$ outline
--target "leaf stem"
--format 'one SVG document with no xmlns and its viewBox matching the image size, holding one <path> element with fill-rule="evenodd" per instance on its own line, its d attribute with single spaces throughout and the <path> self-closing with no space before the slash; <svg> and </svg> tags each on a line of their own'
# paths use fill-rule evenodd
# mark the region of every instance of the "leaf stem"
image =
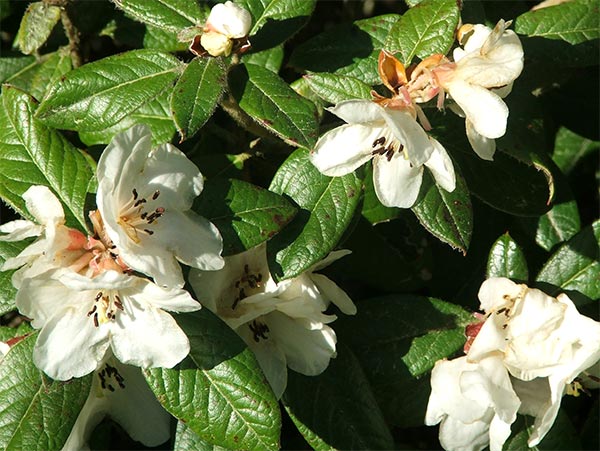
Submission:
<svg viewBox="0 0 600 451">
<path fill-rule="evenodd" d="M 80 52 L 80 37 L 79 32 L 71 20 L 68 13 L 68 9 L 73 0 L 43 0 L 46 4 L 61 7 L 61 21 L 69 43 L 69 48 L 73 67 L 76 68 L 82 65 L 82 58 Z"/>
</svg>

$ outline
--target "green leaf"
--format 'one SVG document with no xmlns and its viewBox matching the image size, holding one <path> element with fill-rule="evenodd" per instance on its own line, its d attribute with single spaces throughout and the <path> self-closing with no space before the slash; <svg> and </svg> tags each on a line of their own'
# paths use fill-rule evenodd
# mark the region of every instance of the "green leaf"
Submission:
<svg viewBox="0 0 600 451">
<path fill-rule="evenodd" d="M 552 158 L 559 168 L 566 174 L 570 173 L 582 158 L 591 153 L 600 150 L 600 142 L 591 140 L 583 137 L 562 126 L 558 131 L 556 136 L 554 150 Z"/>
<path fill-rule="evenodd" d="M 556 289 L 548 290 L 548 294 L 554 295 L 563 291 L 576 291 L 591 299 L 600 299 L 600 293 L 600 264 L 598 257 L 600 250 L 600 221 L 596 221 L 591 225 L 585 228 L 557 250 L 544 265 L 536 278 L 537 282 L 545 282 L 553 285 Z"/>
<path fill-rule="evenodd" d="M 245 8 L 249 11 L 253 18 L 252 27 L 249 33 L 251 45 L 254 50 L 262 50 L 274 47 L 284 42 L 306 24 L 315 7 L 316 0 L 241 0 L 236 3 Z"/>
<path fill-rule="evenodd" d="M 260 369 L 251 351 L 247 349 L 230 359 L 222 362 L 210 370 L 200 370 L 186 358 L 176 369 L 165 369 L 157 368 L 144 371 L 151 388 L 167 411 L 183 422 L 204 441 L 230 449 L 278 449 L 281 420 L 277 402 Z"/>
<path fill-rule="evenodd" d="M 84 210 L 84 203 L 94 171 L 89 158 L 76 148 L 59 133 L 36 120 L 34 116 L 36 103 L 28 94 L 5 84 L 2 90 L 2 108 L 0 108 L 0 196 L 19 213 L 24 217 L 32 219 L 25 206 L 22 194 L 32 185 L 46 185 L 58 196 L 65 210 L 67 223 L 86 231 L 86 222 Z"/>
<path fill-rule="evenodd" d="M 372 224 L 376 224 L 389 221 L 396 218 L 401 214 L 402 210 L 394 207 L 389 207 L 382 205 L 378 198 L 373 185 L 372 166 L 368 165 L 365 172 L 364 185 L 364 195 L 362 211 L 362 215 Z"/>
<path fill-rule="evenodd" d="M 172 86 L 182 66 L 178 59 L 166 53 L 143 49 L 128 52 L 108 57 L 85 65 L 68 73 L 53 85 L 38 109 L 36 116 L 50 126 L 57 128 L 82 131 L 98 131 L 111 126 L 153 99 Z"/>
<path fill-rule="evenodd" d="M 166 52 L 182 52 L 188 50 L 189 43 L 179 41 L 176 33 L 165 29 L 154 27 L 150 25 L 145 25 L 145 32 L 143 38 L 143 48 L 159 50 Z"/>
<path fill-rule="evenodd" d="M 269 49 L 258 52 L 250 53 L 242 55 L 242 62 L 246 64 L 254 64 L 270 70 L 275 73 L 278 73 L 282 64 L 284 56 L 284 51 L 283 44 Z"/>
<path fill-rule="evenodd" d="M 14 270 L 10 271 L 4 271 L 0 272 L 0 315 L 2 315 L 16 309 L 15 302 L 16 290 L 11 281 Z M 17 242 L 0 241 L 0 268 L 7 259 L 17 256 L 22 250 L 30 244 L 28 239 L 23 241 Z"/>
<path fill-rule="evenodd" d="M 0 58 L 0 82 L 4 83 L 8 79 L 12 76 L 19 73 L 23 70 L 36 62 L 35 58 L 31 56 L 24 57 L 6 57 Z"/>
<path fill-rule="evenodd" d="M 309 159 L 309 152 L 304 149 L 298 149 L 280 166 L 271 183 L 270 190 L 291 197 L 301 208 L 294 221 L 281 233 L 268 243 L 267 252 L 271 273 L 280 280 L 297 276 L 322 259 L 336 246 L 349 224 L 359 203 L 362 186 L 362 181 L 355 173 L 333 178 L 322 175 Z"/>
<path fill-rule="evenodd" d="M 24 54 L 31 54 L 35 52 L 45 43 L 53 29 L 60 19 L 61 13 L 61 9 L 57 6 L 51 6 L 42 1 L 29 4 L 22 18 L 20 26 L 15 39 L 15 44 Z"/>
<path fill-rule="evenodd" d="M 9 1 L 10 0 L 0 0 L 0 20 L 2 20 L 11 15 L 11 7 Z"/>
<path fill-rule="evenodd" d="M 277 233 L 290 222 L 298 210 L 290 202 L 280 195 L 243 181 L 234 179 L 228 180 L 216 178 L 208 180 L 201 195 L 197 199 L 194 206 L 194 210 L 215 224 L 221 232 L 224 242 L 223 255 L 232 255 L 251 248 L 267 240 Z"/>
<path fill-rule="evenodd" d="M 139 21 L 169 31 L 178 32 L 187 27 L 200 26 L 204 24 L 207 16 L 207 10 L 199 5 L 197 1 L 181 0 L 156 0 L 152 1 L 142 0 L 114 0 L 115 4 L 121 9 L 134 18 Z"/>
<path fill-rule="evenodd" d="M 33 334 L 15 344 L 0 363 L 0 402 L 2 406 L 0 413 L 0 448 L 7 451 L 60 449 L 66 440 L 89 393 L 91 384 L 91 377 L 70 380 L 66 382 L 53 381 L 38 370 L 32 362 L 32 354 L 37 334 Z"/>
<path fill-rule="evenodd" d="M 384 46 L 387 50 L 393 53 L 399 53 L 398 58 L 406 67 L 410 64 L 415 56 L 423 59 L 435 53 L 446 54 L 454 44 L 454 35 L 460 19 L 460 13 L 456 0 L 425 0 L 407 11 L 395 24 L 392 28 Z"/>
<path fill-rule="evenodd" d="M 456 305 L 436 299 L 409 295 L 393 295 L 365 300 L 359 303 L 357 316 L 341 318 L 335 323 L 339 341 L 348 343 L 360 361 L 387 422 L 400 427 L 422 426 L 429 395 L 429 380 L 426 376 L 437 360 L 451 357 L 462 348 L 465 342 L 464 327 L 475 321 L 472 315 Z"/>
<path fill-rule="evenodd" d="M 526 260 L 522 250 L 515 241 L 511 238 L 509 234 L 505 233 L 496 240 L 491 249 L 488 258 L 486 276 L 487 278 L 496 277 L 502 277 L 514 279 L 526 282 L 528 281 L 528 272 Z"/>
<path fill-rule="evenodd" d="M 393 449 L 393 439 L 372 393 L 362 368 L 350 349 L 339 344 L 337 358 L 331 360 L 328 368 L 318 376 L 304 376 L 297 373 L 290 372 L 288 376 L 288 385 L 283 399 L 286 409 L 309 444 L 316 450 L 340 449 L 349 450 L 379 449 L 386 450 Z"/>
<path fill-rule="evenodd" d="M 572 44 L 576 44 L 594 39 L 600 38 L 600 26 L 598 4 L 596 0 L 576 0 L 558 5 L 524 13 L 516 19 L 515 29 L 517 33 L 529 36 L 538 36 L 550 39 L 560 39 Z"/>
<path fill-rule="evenodd" d="M 176 131 L 175 125 L 170 114 L 170 101 L 171 93 L 165 90 L 160 96 L 141 106 L 140 108 L 126 116 L 119 122 L 107 128 L 96 131 L 79 132 L 79 136 L 82 142 L 89 146 L 97 144 L 108 144 L 116 134 L 126 130 L 136 124 L 142 124 L 146 125 L 151 129 L 152 135 L 152 144 L 155 145 L 166 143 L 171 141 Z"/>
<path fill-rule="evenodd" d="M 355 78 L 347 76 L 324 73 L 309 74 L 304 77 L 309 87 L 320 97 L 330 103 L 334 104 L 345 100 L 358 99 L 371 99 L 371 87 L 367 84 Z"/>
<path fill-rule="evenodd" d="M 316 142 L 318 135 L 317 113 L 314 104 L 293 91 L 286 82 L 268 69 L 253 64 L 237 65 L 230 72 L 230 86 L 231 92 L 242 110 L 268 130 L 272 132 L 291 145 L 312 148 Z"/>
<path fill-rule="evenodd" d="M 327 72 L 354 77 L 367 84 L 372 85 L 380 83 L 377 67 L 377 61 L 380 50 L 385 47 L 385 42 L 393 26 L 400 16 L 395 14 L 390 14 L 357 21 L 350 25 L 342 25 L 320 34 L 300 45 L 295 49 L 290 58 L 289 65 L 297 69 L 314 72 Z"/>
<path fill-rule="evenodd" d="M 424 173 L 423 183 L 419 197 L 412 210 L 425 228 L 440 240 L 459 250 L 466 255 L 470 242 L 473 226 L 473 212 L 468 188 L 462 176 L 456 170 L 456 189 L 452 192 L 447 192 L 436 183 L 428 172 Z"/>
<path fill-rule="evenodd" d="M 203 440 L 184 423 L 182 421 L 178 421 L 176 431 L 174 447 L 173 451 L 227 451 L 227 449 L 219 446 L 208 443 Z"/>
<path fill-rule="evenodd" d="M 587 449 L 581 447 L 581 443 L 576 430 L 567 413 L 562 409 L 560 409 L 552 427 L 539 445 L 533 448 L 529 448 L 527 444 L 533 430 L 534 418 L 519 416 L 516 422 L 511 426 L 512 432 L 511 437 L 508 439 L 503 448 L 504 451 L 541 450 L 547 451 L 554 450 L 570 450 Z"/>
<path fill-rule="evenodd" d="M 194 58 L 187 66 L 174 88 L 171 99 L 171 106 L 173 117 L 182 141 L 195 135 L 212 115 L 222 95 L 226 85 L 226 70 L 220 59 L 212 58 Z"/>
</svg>

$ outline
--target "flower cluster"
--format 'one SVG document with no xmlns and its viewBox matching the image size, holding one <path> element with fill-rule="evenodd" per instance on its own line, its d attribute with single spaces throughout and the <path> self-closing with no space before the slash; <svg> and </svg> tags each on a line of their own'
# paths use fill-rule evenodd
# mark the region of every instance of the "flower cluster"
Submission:
<svg viewBox="0 0 600 451">
<path fill-rule="evenodd" d="M 348 123 L 326 133 L 319 139 L 311 156 L 311 161 L 324 175 L 337 176 L 348 174 L 368 161 L 373 159 L 373 181 L 376 194 L 384 206 L 407 208 L 414 204 L 418 196 L 425 166 L 429 169 L 440 187 L 450 192 L 455 189 L 455 176 L 452 161 L 442 145 L 426 133 L 432 128 L 420 105 L 437 97 L 437 108 L 443 109 L 445 98 L 451 99 L 450 109 L 465 118 L 467 136 L 474 150 L 481 158 L 491 160 L 495 151 L 495 139 L 505 135 L 508 109 L 502 100 L 510 91 L 513 83 L 523 69 L 523 51 L 518 36 L 507 28 L 510 24 L 501 20 L 493 30 L 483 25 L 463 25 L 457 34 L 461 46 L 454 50 L 453 61 L 441 54 L 432 55 L 407 70 L 402 63 L 385 50 L 380 53 L 378 69 L 382 82 L 393 93 L 390 99 L 373 93 L 375 100 L 351 100 L 342 102 L 328 110 Z"/>
<path fill-rule="evenodd" d="M 579 375 L 600 360 L 600 323 L 580 314 L 566 294 L 560 294 L 556 299 L 539 290 L 515 283 L 506 278 L 492 278 L 484 282 L 479 293 L 481 309 L 485 311 L 485 321 L 469 326 L 466 334 L 470 336 L 465 348 L 466 356 L 451 360 L 437 361 L 431 376 L 432 389 L 425 420 L 427 426 L 441 423 L 439 435 L 442 446 L 447 450 L 481 450 L 488 446 L 493 451 L 500 450 L 510 434 L 510 428 L 518 413 L 536 417 L 528 443 L 531 448 L 540 443 L 555 421 L 563 394 L 577 394 L 582 388 Z"/>
</svg>

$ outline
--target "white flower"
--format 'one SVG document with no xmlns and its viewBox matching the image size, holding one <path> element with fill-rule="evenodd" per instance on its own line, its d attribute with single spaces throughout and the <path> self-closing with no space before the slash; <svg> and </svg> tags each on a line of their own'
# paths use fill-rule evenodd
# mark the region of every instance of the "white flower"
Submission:
<svg viewBox="0 0 600 451">
<path fill-rule="evenodd" d="M 469 363 L 466 356 L 449 361 L 441 360 L 436 363 L 431 375 L 431 383 L 432 391 L 430 396 L 425 419 L 425 424 L 430 426 L 440 423 L 439 440 L 446 451 L 479 451 L 489 446 L 492 451 L 501 451 L 504 443 L 510 435 L 510 426 L 515 419 L 520 403 L 512 387 L 508 373 L 499 358 L 492 356 L 475 363 Z"/>
<path fill-rule="evenodd" d="M 202 175 L 196 166 L 180 151 L 170 144 L 164 144 L 152 150 L 150 129 L 139 125 L 115 136 L 103 153 L 98 164 L 98 182 L 97 203 L 103 222 L 106 234 L 115 246 L 122 261 L 133 269 L 153 277 L 157 285 L 180 288 L 184 283 L 179 262 L 205 270 L 220 269 L 223 265 L 221 236 L 214 225 L 190 210 L 194 198 L 201 193 L 203 186 Z"/>
<path fill-rule="evenodd" d="M 479 332 L 468 353 L 469 361 L 477 361 L 491 355 L 501 355 L 505 366 L 513 377 L 525 382 L 536 381 L 536 386 L 547 385 L 547 399 L 542 408 L 528 408 L 528 402 L 523 402 L 525 409 L 537 412 L 534 429 L 529 441 L 530 447 L 538 444 L 553 424 L 563 395 L 568 387 L 581 372 L 594 365 L 600 358 L 600 323 L 580 314 L 566 294 L 561 294 L 556 298 L 547 295 L 541 291 L 517 284 L 505 278 L 491 278 L 483 283 L 479 293 L 482 308 L 490 315 Z M 519 382 L 520 389 L 524 392 L 532 389 Z M 527 398 L 534 399 L 534 395 Z"/>
<path fill-rule="evenodd" d="M 204 50 L 212 56 L 230 56 L 234 44 L 234 40 L 245 38 L 249 33 L 252 21 L 252 17 L 246 9 L 231 2 L 231 1 L 215 5 L 211 10 L 200 39 L 200 43 Z"/>
<path fill-rule="evenodd" d="M 22 195 L 28 210 L 36 221 L 20 220 L 13 221 L 0 226 L 0 232 L 7 235 L 0 235 L 0 241 L 18 241 L 32 237 L 39 237 L 16 257 L 8 258 L 2 266 L 2 271 L 21 268 L 14 273 L 12 279 L 13 284 L 17 289 L 21 286 L 23 279 L 35 276 L 53 268 L 64 267 L 74 264 L 85 254 L 84 248 L 87 242 L 85 235 L 77 230 L 66 227 L 63 208 L 54 194 L 46 186 L 32 186 Z"/>
<path fill-rule="evenodd" d="M 506 30 L 510 23 L 500 20 L 493 30 L 483 25 L 464 25 L 459 31 L 459 40 L 464 47 L 455 49 L 454 54 L 455 66 L 453 70 L 444 69 L 438 72 L 438 82 L 459 106 L 459 113 L 466 118 L 466 128 L 467 136 L 475 152 L 483 159 L 492 160 L 495 149 L 495 139 L 505 135 L 508 113 L 508 108 L 501 98 L 509 93 L 513 82 L 520 74 L 523 68 L 523 50 L 518 36 L 511 30 Z"/>
<path fill-rule="evenodd" d="M 109 416 L 124 428 L 131 438 L 149 447 L 157 446 L 167 441 L 170 436 L 169 424 L 171 416 L 165 411 L 149 388 L 139 368 L 121 364 L 110 357 L 94 374 L 90 392 L 69 436 L 62 449 L 64 451 L 77 451 L 90 448 L 87 443 L 91 434 L 95 428 L 105 416 Z"/>
<path fill-rule="evenodd" d="M 351 172 L 373 158 L 373 180 L 376 194 L 383 205 L 394 207 L 407 208 L 413 205 L 417 198 L 421 184 L 424 165 L 428 167 L 438 184 L 447 191 L 453 191 L 455 187 L 455 176 L 452 162 L 442 145 L 434 139 L 429 137 L 408 111 L 384 107 L 368 100 L 350 100 L 338 104 L 328 110 L 348 123 L 324 134 L 318 141 L 310 157 L 313 164 L 326 176 L 341 176 Z"/>
<path fill-rule="evenodd" d="M 316 267 L 296 278 L 276 283 L 270 274 L 267 265 L 265 245 L 253 249 L 226 259 L 226 264 L 223 270 L 216 272 L 190 271 L 190 282 L 200 302 L 215 313 L 240 335 L 255 355 L 277 397 L 283 395 L 287 382 L 287 367 L 306 375 L 317 375 L 325 370 L 331 358 L 335 357 L 336 339 L 334 331 L 327 325 L 337 317 L 323 313 L 332 301 L 345 313 L 354 314 L 356 309 L 347 294 L 326 277 L 312 272 Z M 339 252 L 327 259 L 326 265 L 346 253 Z"/>
<path fill-rule="evenodd" d="M 170 315 L 163 310 L 186 312 L 198 310 L 200 306 L 186 291 L 179 289 L 164 289 L 145 279 L 108 270 L 91 279 L 71 271 L 55 271 L 24 280 L 16 296 L 16 304 L 20 312 L 32 319 L 32 326 L 40 331 L 33 353 L 33 362 L 53 379 L 64 380 L 85 375 L 95 370 L 110 348 L 114 354 L 121 362 L 142 367 L 173 367 L 189 353 L 189 340 Z"/>
</svg>

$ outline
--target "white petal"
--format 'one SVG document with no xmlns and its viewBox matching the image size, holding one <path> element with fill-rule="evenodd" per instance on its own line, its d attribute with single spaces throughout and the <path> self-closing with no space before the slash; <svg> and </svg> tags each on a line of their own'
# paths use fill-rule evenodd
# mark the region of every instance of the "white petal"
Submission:
<svg viewBox="0 0 600 451">
<path fill-rule="evenodd" d="M 436 139 L 430 138 L 434 148 L 434 150 L 429 160 L 425 164 L 432 173 L 437 184 L 447 191 L 450 192 L 454 191 L 456 185 L 456 181 L 454 169 L 452 161 L 443 146 Z"/>
<path fill-rule="evenodd" d="M 134 288 L 128 290 L 124 290 L 128 297 L 133 299 L 140 304 L 147 303 L 155 307 L 169 311 L 176 312 L 190 312 L 199 310 L 202 306 L 195 300 L 194 300 L 188 292 L 182 289 L 166 289 L 159 286 L 144 279 L 140 279 L 140 283 Z"/>
<path fill-rule="evenodd" d="M 466 134 L 470 144 L 478 156 L 484 160 L 493 161 L 493 157 L 496 149 L 496 144 L 494 139 L 487 138 L 479 133 L 475 130 L 473 125 L 469 119 L 466 119 L 465 123 L 466 127 Z"/>
<path fill-rule="evenodd" d="M 314 271 L 318 271 L 328 266 L 339 259 L 343 257 L 352 253 L 350 250 L 345 249 L 336 250 L 331 252 L 322 260 L 311 267 L 309 271 L 313 272 Z"/>
<path fill-rule="evenodd" d="M 487 313 L 490 313 L 498 310 L 510 304 L 510 300 L 518 298 L 523 290 L 527 288 L 523 285 L 517 284 L 506 278 L 490 278 L 483 282 L 478 293 L 478 297 L 480 301 L 480 308 Z"/>
<path fill-rule="evenodd" d="M 346 292 L 339 287 L 332 281 L 324 275 L 312 273 L 310 276 L 313 281 L 326 299 L 333 303 L 344 313 L 350 315 L 354 315 L 357 311 L 356 307 Z"/>
<path fill-rule="evenodd" d="M 89 393 L 85 403 L 77 418 L 75 423 L 66 441 L 63 446 L 62 451 L 73 451 L 90 450 L 88 442 L 91 435 L 95 428 L 102 420 L 108 411 L 109 407 L 108 399 L 103 396 L 97 396 L 97 376 L 94 374 L 94 379 Z"/>
<path fill-rule="evenodd" d="M 471 84 L 457 79 L 448 84 L 447 89 L 452 97 L 464 111 L 468 120 L 472 123 L 474 129 L 480 134 L 488 138 L 499 138 L 505 134 L 508 114 L 508 109 L 506 105 L 499 96 L 480 86 Z"/>
<path fill-rule="evenodd" d="M 171 368 L 185 358 L 189 352 L 190 347 L 188 339 L 170 314 L 149 305 L 141 305 L 129 298 L 123 300 L 131 304 L 132 312 L 131 316 L 125 312 L 120 312 L 115 322 L 110 323 L 111 327 L 111 346 L 115 355 L 121 362 L 145 368 L 156 367 Z"/>
<path fill-rule="evenodd" d="M 237 5 L 230 1 L 228 1 L 223 4 L 217 4 L 212 8 L 207 21 L 207 25 L 213 29 L 232 38 L 241 38 L 245 36 L 249 33 L 252 22 L 252 18 L 249 12 L 242 7 Z"/>
<path fill-rule="evenodd" d="M 346 101 L 343 101 L 328 109 L 331 113 L 337 116 L 349 124 L 369 124 L 375 126 L 383 126 L 383 108 L 374 102 L 369 100 L 350 100 Z"/>
<path fill-rule="evenodd" d="M 71 271 L 62 271 L 54 276 L 63 284 L 73 290 L 79 291 L 108 289 L 119 290 L 129 288 L 137 284 L 138 279 L 116 271 L 109 270 L 104 272 L 93 278 L 86 277 Z"/>
<path fill-rule="evenodd" d="M 446 417 L 440 425 L 439 436 L 440 443 L 445 450 L 452 451 L 481 451 L 489 445 L 489 422 L 485 421 L 475 421 L 471 423 L 463 423 L 451 417 Z"/>
<path fill-rule="evenodd" d="M 404 152 L 413 165 L 418 167 L 424 164 L 430 157 L 434 149 L 432 144 L 428 136 L 423 129 L 409 113 L 405 111 L 385 109 L 383 116 L 388 126 L 393 134 L 404 147 Z"/>
<path fill-rule="evenodd" d="M 53 224 L 64 223 L 64 212 L 61 203 L 53 193 L 45 186 L 31 186 L 22 196 L 26 203 L 26 206 L 28 210 L 33 216 L 38 224 L 47 226 Z"/>
<path fill-rule="evenodd" d="M 505 422 L 499 417 L 495 415 L 490 424 L 489 434 L 490 438 L 490 451 L 502 451 L 504 444 L 509 437 L 511 433 L 511 426 L 512 422 Z"/>
<path fill-rule="evenodd" d="M 27 238 L 40 235 L 44 232 L 44 227 L 27 220 L 16 220 L 4 224 L 0 226 L 0 232 L 8 235 L 0 235 L 0 241 L 20 241 Z"/>
<path fill-rule="evenodd" d="M 310 153 L 310 159 L 320 172 L 328 176 L 343 176 L 353 171 L 371 159 L 373 150 L 373 143 L 378 139 L 386 134 L 386 130 L 382 127 L 375 127 L 370 125 L 354 124 L 345 124 L 330 131 L 321 136 L 317 142 L 314 151 Z"/>
<path fill-rule="evenodd" d="M 375 190 L 378 198 L 383 205 L 390 207 L 408 208 L 412 206 L 417 199 L 422 180 L 423 167 L 412 167 L 411 163 L 401 154 L 395 154 L 389 162 L 385 157 L 375 158 L 373 164 L 373 181 Z"/>
</svg>

